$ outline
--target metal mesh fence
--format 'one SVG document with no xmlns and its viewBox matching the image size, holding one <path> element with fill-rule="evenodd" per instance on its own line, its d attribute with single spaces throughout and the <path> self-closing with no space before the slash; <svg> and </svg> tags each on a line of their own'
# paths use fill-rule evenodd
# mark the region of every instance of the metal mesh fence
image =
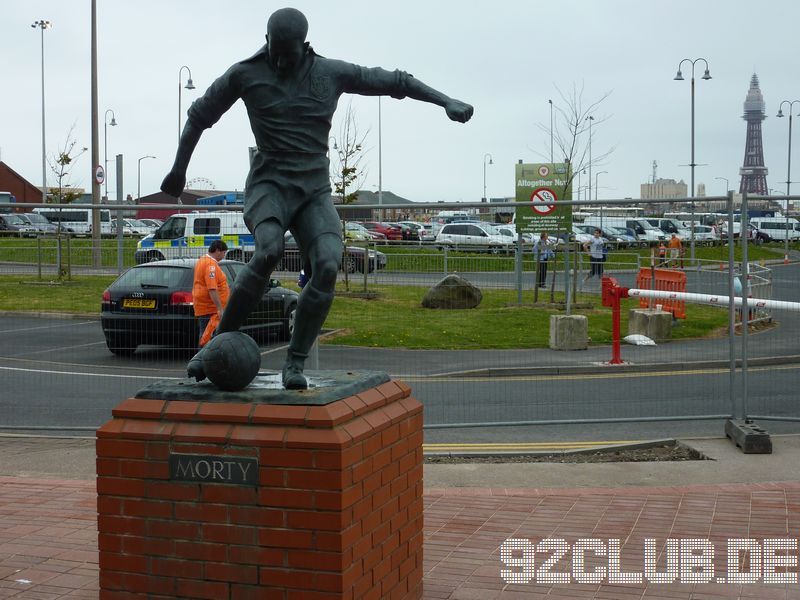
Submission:
<svg viewBox="0 0 800 600">
<path fill-rule="evenodd" d="M 688 306 L 686 318 L 671 322 L 671 339 L 651 345 L 622 345 L 623 366 L 608 366 L 611 355 L 611 311 L 601 303 L 601 279 L 590 276 L 589 256 L 579 244 L 556 246 L 542 287 L 538 286 L 537 265 L 531 244 L 510 245 L 500 253 L 466 251 L 417 241 L 376 244 L 350 243 L 370 250 L 372 264 L 365 269 L 357 263 L 339 275 L 336 299 L 320 344 L 306 366 L 311 369 L 381 370 L 408 382 L 424 405 L 426 427 L 539 423 L 581 423 L 611 421 L 720 418 L 735 413 L 734 397 L 743 403 L 744 414 L 793 419 L 800 417 L 794 398 L 800 354 L 798 314 L 751 306 L 746 313 L 751 323 L 747 344 L 748 378 L 745 396 L 740 371 L 732 379 L 729 361 L 743 357 L 741 325 L 732 339 L 728 336 L 728 307 Z M 125 270 L 134 265 L 135 238 L 105 239 L 95 248 L 90 238 L 62 237 L 0 239 L 0 306 L 4 340 L 0 354 L 2 429 L 52 428 L 62 430 L 94 429 L 107 419 L 113 406 L 154 380 L 185 377 L 185 364 L 194 351 L 195 325 L 163 335 L 162 343 L 115 347 L 99 319 L 104 290 Z M 656 266 L 685 273 L 687 292 L 727 296 L 730 283 L 728 248 L 720 243 L 699 250 L 694 261 L 685 256 L 666 264 L 655 246 L 611 246 L 603 273 L 632 288 L 640 271 Z M 755 298 L 797 301 L 798 264 L 784 264 L 783 243 L 750 249 L 748 296 Z M 423 297 L 447 275 L 457 274 L 481 291 L 478 307 L 450 310 L 422 308 Z M 587 317 L 587 348 L 566 351 L 552 349 L 552 319 L 568 313 Z M 258 335 L 265 369 L 280 370 L 287 342 L 277 329 Z M 284 287 L 297 291 L 297 269 L 273 273 Z M 640 307 L 638 300 L 628 299 L 622 305 L 622 335 L 627 336 L 630 311 Z M 734 274 L 741 283 L 741 253 L 734 263 Z"/>
</svg>

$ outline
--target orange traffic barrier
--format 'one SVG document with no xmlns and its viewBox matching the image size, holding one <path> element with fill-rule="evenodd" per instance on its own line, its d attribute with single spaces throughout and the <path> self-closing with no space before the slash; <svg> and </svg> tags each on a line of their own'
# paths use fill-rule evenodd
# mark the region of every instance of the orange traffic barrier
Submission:
<svg viewBox="0 0 800 600">
<path fill-rule="evenodd" d="M 668 269 L 654 269 L 655 275 L 655 285 L 651 285 L 651 269 L 643 268 L 639 272 L 636 281 L 636 287 L 639 289 L 652 289 L 660 291 L 675 292 L 686 292 L 686 284 L 687 278 L 685 272 Z M 662 305 L 662 310 L 671 312 L 676 319 L 686 319 L 685 306 L 685 302 L 671 298 L 658 299 L 658 303 Z M 652 300 L 645 298 L 640 298 L 640 308 L 648 308 Z"/>
</svg>

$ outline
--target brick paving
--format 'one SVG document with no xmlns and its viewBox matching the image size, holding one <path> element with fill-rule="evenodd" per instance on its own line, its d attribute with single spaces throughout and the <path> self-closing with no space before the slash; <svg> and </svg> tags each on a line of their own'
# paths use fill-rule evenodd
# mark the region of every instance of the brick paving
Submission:
<svg viewBox="0 0 800 600">
<path fill-rule="evenodd" d="M 642 571 L 645 538 L 655 538 L 658 555 L 657 571 L 666 571 L 664 546 L 668 538 L 701 538 L 710 540 L 717 551 L 714 558 L 715 575 L 725 574 L 725 539 L 738 537 L 755 539 L 800 537 L 800 482 L 784 483 L 622 488 L 540 489 L 432 488 L 425 491 L 425 598 L 462 600 L 525 599 L 668 599 L 709 600 L 727 598 L 800 600 L 800 585 L 765 584 L 609 583 L 505 583 L 500 574 L 502 568 L 500 547 L 509 537 L 530 540 L 533 545 L 544 538 L 562 538 L 570 545 L 580 538 L 620 539 L 620 571 Z M 0 599 L 53 600 L 96 600 L 99 594 L 97 559 L 96 500 L 95 481 L 40 479 L 0 477 Z M 586 552 L 587 572 L 602 566 L 597 555 Z M 569 554 L 552 568 L 553 573 L 569 571 Z M 535 554 L 537 566 L 550 555 Z M 798 573 L 796 564 L 787 571 Z"/>
</svg>

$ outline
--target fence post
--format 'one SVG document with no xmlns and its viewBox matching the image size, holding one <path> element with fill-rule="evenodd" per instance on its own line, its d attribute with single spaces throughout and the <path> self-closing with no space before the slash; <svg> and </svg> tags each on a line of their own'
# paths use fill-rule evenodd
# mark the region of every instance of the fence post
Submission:
<svg viewBox="0 0 800 600">
<path fill-rule="evenodd" d="M 517 290 L 517 304 L 522 305 L 523 275 L 523 251 L 522 236 L 518 232 L 515 253 L 515 266 Z"/>
<path fill-rule="evenodd" d="M 735 377 L 736 371 L 735 334 L 735 304 L 734 300 L 735 292 L 735 254 L 733 230 L 734 217 L 733 212 L 733 192 L 729 190 L 727 203 L 728 221 L 727 232 L 728 230 L 728 285 L 729 307 L 729 393 L 731 414 L 734 419 L 741 419 L 743 414 L 737 409 L 736 402 Z"/>
<path fill-rule="evenodd" d="M 68 234 L 66 238 L 67 242 L 67 279 L 71 281 L 71 236 Z"/>
<path fill-rule="evenodd" d="M 744 191 L 742 195 L 740 235 L 742 242 L 742 343 L 742 404 L 743 418 L 747 418 L 748 410 L 748 367 L 747 363 L 748 355 L 748 334 L 750 315 L 749 316 L 748 298 L 750 290 L 748 255 L 748 239 L 749 235 L 748 218 L 747 191 Z"/>
<path fill-rule="evenodd" d="M 42 278 L 42 253 L 41 236 L 37 236 L 37 265 L 38 279 L 41 280 Z"/>
<path fill-rule="evenodd" d="M 368 274 L 370 270 L 371 262 L 369 251 L 369 242 L 365 241 L 363 246 L 364 250 L 364 254 L 362 260 L 362 268 L 364 276 L 364 287 L 363 291 L 366 293 L 368 290 Z"/>
<path fill-rule="evenodd" d="M 444 276 L 448 276 L 448 246 L 444 245 L 446 246 L 443 246 L 443 266 Z"/>
</svg>

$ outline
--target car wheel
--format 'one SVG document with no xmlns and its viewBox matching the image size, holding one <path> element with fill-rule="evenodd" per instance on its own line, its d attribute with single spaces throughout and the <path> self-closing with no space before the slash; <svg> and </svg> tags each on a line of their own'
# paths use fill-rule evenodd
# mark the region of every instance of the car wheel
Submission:
<svg viewBox="0 0 800 600">
<path fill-rule="evenodd" d="M 281 332 L 281 338 L 284 340 L 288 340 L 290 339 L 294 329 L 296 309 L 296 304 L 291 304 L 287 309 L 283 322 Z"/>
<path fill-rule="evenodd" d="M 164 259 L 163 255 L 159 252 L 154 251 L 152 252 L 147 253 L 145 260 L 145 262 L 155 262 L 164 260 Z"/>
<path fill-rule="evenodd" d="M 490 253 L 495 255 L 500 254 L 501 250 L 499 247 L 495 246 L 491 246 L 490 245 L 489 250 Z"/>
<path fill-rule="evenodd" d="M 107 338 L 107 346 L 110 352 L 118 356 L 131 356 L 136 350 L 137 346 L 130 338 L 122 336 L 114 336 Z"/>
<path fill-rule="evenodd" d="M 243 255 L 241 250 L 234 250 L 227 254 L 226 258 L 230 260 L 241 261 L 239 262 L 243 261 Z"/>
</svg>

